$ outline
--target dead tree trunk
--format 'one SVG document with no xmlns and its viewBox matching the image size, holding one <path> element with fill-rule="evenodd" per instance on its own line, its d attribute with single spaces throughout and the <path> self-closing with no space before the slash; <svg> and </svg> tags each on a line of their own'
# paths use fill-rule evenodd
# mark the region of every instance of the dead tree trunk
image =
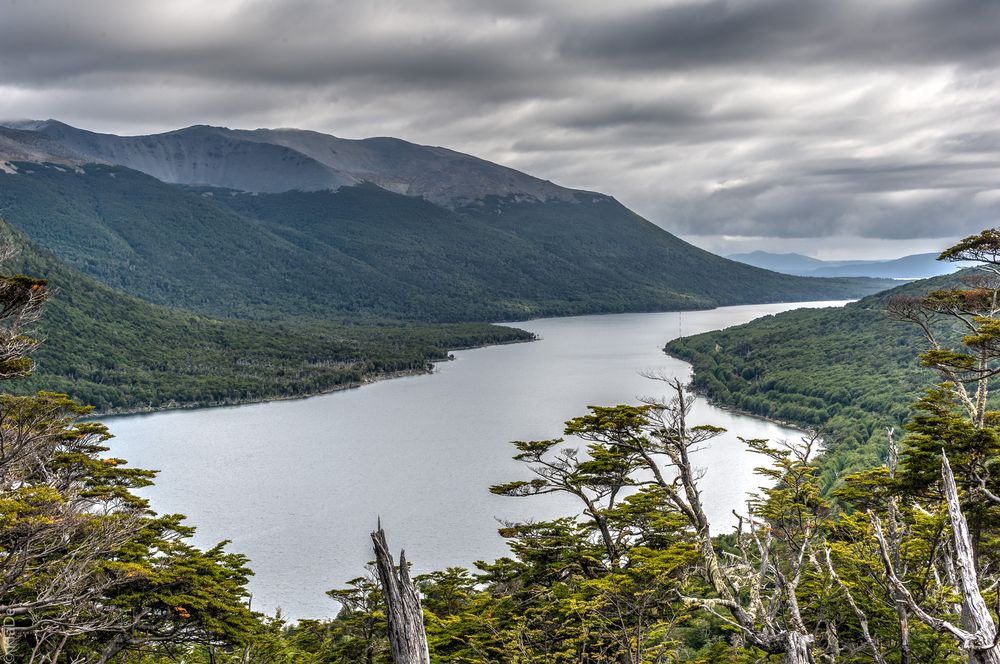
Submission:
<svg viewBox="0 0 1000 664">
<path fill-rule="evenodd" d="M 902 544 L 902 530 L 904 526 L 898 506 L 899 498 L 894 496 L 889 499 L 888 512 L 888 543 L 890 547 L 889 554 L 895 569 L 903 573 L 902 558 L 900 552 Z M 892 589 L 891 594 L 894 601 L 900 640 L 899 645 L 899 664 L 912 664 L 912 651 L 910 641 L 909 611 L 904 597 L 899 594 L 897 590 Z M 895 480 L 899 462 L 899 451 L 892 427 L 887 427 L 886 431 L 889 448 L 887 463 L 890 479 Z"/>
<path fill-rule="evenodd" d="M 946 455 L 942 450 L 942 484 L 952 527 L 955 561 L 958 572 L 958 589 L 963 599 L 963 627 L 928 613 L 918 604 L 898 575 L 879 518 L 872 516 L 873 529 L 889 582 L 908 607 L 911 613 L 936 632 L 953 634 L 967 652 L 969 664 L 1000 664 L 1000 646 L 998 642 L 998 629 L 980 589 L 980 581 L 973 554 L 973 546 L 966 519 L 962 510 L 956 482 Z"/>
<path fill-rule="evenodd" d="M 389 638 L 394 664 L 430 664 L 429 654 L 419 594 L 415 585 L 410 578 L 405 557 L 405 552 L 401 551 L 398 568 L 389 552 L 384 533 L 380 525 L 371 535 L 374 545 L 377 572 L 383 592 L 387 613 Z"/>
<path fill-rule="evenodd" d="M 786 652 L 785 656 L 787 664 L 811 664 L 814 660 L 811 654 L 811 647 L 812 639 L 805 633 L 798 631 L 791 630 L 786 633 Z"/>
<path fill-rule="evenodd" d="M 997 628 L 988 606 L 981 592 L 978 571 L 976 567 L 972 541 L 965 516 L 961 509 L 960 497 L 952 471 L 946 455 L 942 451 L 942 475 L 949 516 L 952 525 L 956 558 L 963 599 L 966 628 L 974 635 L 965 643 L 970 655 L 970 663 L 1000 663 L 1000 652 L 997 645 Z"/>
</svg>

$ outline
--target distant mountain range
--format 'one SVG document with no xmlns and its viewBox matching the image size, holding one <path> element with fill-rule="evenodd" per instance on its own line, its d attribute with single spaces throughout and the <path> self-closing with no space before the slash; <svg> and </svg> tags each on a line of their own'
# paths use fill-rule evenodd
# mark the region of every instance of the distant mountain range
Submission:
<svg viewBox="0 0 1000 664">
<path fill-rule="evenodd" d="M 729 259 L 765 269 L 792 275 L 822 277 L 865 277 L 895 279 L 919 279 L 948 274 L 957 271 L 962 266 L 952 263 L 937 261 L 937 253 L 914 254 L 895 259 L 865 261 L 863 260 L 832 261 L 813 258 L 797 253 L 774 253 L 763 251 L 745 253 L 729 254 Z"/>
<path fill-rule="evenodd" d="M 71 266 L 111 286 L 159 304 L 182 307 L 210 315 L 245 318 L 360 321 L 391 320 L 442 322 L 513 320 L 543 315 L 701 308 L 727 304 L 858 297 L 886 286 L 871 280 L 801 278 L 758 269 L 701 251 L 635 214 L 607 195 L 566 188 L 469 155 L 389 138 L 350 140 L 294 129 L 240 131 L 202 125 L 151 136 L 126 137 L 89 132 L 52 120 L 9 122 L 0 131 L 0 215 Z"/>
</svg>

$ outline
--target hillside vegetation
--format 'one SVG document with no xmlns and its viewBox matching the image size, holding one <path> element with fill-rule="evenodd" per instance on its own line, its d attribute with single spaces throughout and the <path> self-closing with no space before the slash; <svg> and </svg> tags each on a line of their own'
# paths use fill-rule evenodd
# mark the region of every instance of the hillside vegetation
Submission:
<svg viewBox="0 0 1000 664">
<path fill-rule="evenodd" d="M 984 394 L 1000 369 L 1000 287 L 975 287 L 892 301 L 895 308 L 923 321 L 959 321 L 969 332 L 953 350 L 922 354 L 942 378 L 960 377 L 930 390 L 915 404 L 902 454 L 893 445 L 886 462 L 845 478 L 834 502 L 823 495 L 824 472 L 815 463 L 817 436 L 787 445 L 761 440 L 744 441 L 760 457 L 763 484 L 730 532 L 709 518 L 694 455 L 724 431 L 710 423 L 690 424 L 690 398 L 680 380 L 668 382 L 668 398 L 635 405 L 593 405 L 565 423 L 563 437 L 512 442 L 517 468 L 488 491 L 518 501 L 559 494 L 562 517 L 500 524 L 510 555 L 466 569 L 454 567 L 411 578 L 403 552 L 397 568 L 379 518 L 372 538 L 378 568 L 326 593 L 341 606 L 333 618 L 292 623 L 251 610 L 249 559 L 222 543 L 200 550 L 180 515 L 157 515 L 138 491 L 150 486 L 156 474 L 107 455 L 109 431 L 98 422 L 77 420 L 88 410 L 51 391 L 25 397 L 1 394 L 0 533 L 9 567 L 0 587 L 0 607 L 7 617 L 2 645 L 11 660 L 35 664 L 63 661 L 127 664 L 215 664 L 461 662 L 469 664 L 650 664 L 669 661 L 708 664 L 724 662 L 981 664 L 1000 660 L 994 604 L 1000 557 L 999 413 L 972 394 Z M 859 358 L 888 376 L 895 344 L 912 354 L 920 347 L 873 324 L 883 303 L 873 298 L 848 309 L 817 311 L 818 321 L 778 316 L 800 360 L 786 350 L 770 353 L 785 368 L 804 362 L 844 368 L 812 391 L 835 404 L 832 410 L 804 399 L 789 417 L 851 420 L 871 410 L 892 416 L 895 399 L 871 402 L 847 415 L 835 410 L 878 392 L 904 393 L 913 386 L 854 385 Z M 31 324 L 52 295 L 50 284 L 30 276 L 0 274 L 0 380 L 22 377 L 30 368 Z M 115 292 L 85 282 L 77 290 L 73 275 L 26 246 L 21 265 L 69 280 L 69 312 L 114 314 Z M 764 368 L 753 364 L 755 349 L 719 337 L 702 355 L 721 355 L 724 341 L 745 363 L 718 362 L 718 385 L 765 382 Z M 989 231 L 948 250 L 1000 268 L 1000 231 Z M 174 334 L 200 334 L 193 346 L 211 342 L 204 326 L 159 319 Z M 814 344 L 822 340 L 846 345 L 829 363 Z M 871 334 L 866 340 L 878 354 L 848 342 L 847 334 Z M 807 396 L 807 385 L 787 376 L 796 389 L 775 393 Z M 756 338 L 781 346 L 772 329 Z M 114 337 L 117 329 L 90 329 Z M 924 290 L 924 283 L 897 292 Z"/>
<path fill-rule="evenodd" d="M 220 316 L 262 319 L 390 319 L 435 322 L 516 320 L 545 315 L 703 308 L 725 304 L 857 297 L 884 288 L 887 282 L 872 280 L 827 280 L 779 275 L 723 259 L 693 247 L 632 213 L 609 197 L 587 194 L 574 201 L 520 202 L 510 198 L 488 198 L 453 211 L 419 198 L 392 193 L 370 184 L 329 191 L 250 194 L 228 190 L 179 187 L 119 166 L 87 165 L 81 169 L 22 164 L 18 174 L 0 174 L 0 214 L 34 240 L 77 269 L 112 286 L 151 301 Z"/>
<path fill-rule="evenodd" d="M 40 250 L 7 226 L 1 226 L 0 240 L 17 246 L 17 254 L 3 269 L 47 278 L 57 292 L 39 326 L 45 342 L 35 355 L 38 372 L 12 385 L 18 394 L 29 394 L 39 389 L 66 393 L 82 403 L 95 405 L 99 410 L 156 408 L 177 405 L 206 405 L 298 396 L 350 385 L 386 374 L 425 370 L 429 361 L 447 358 L 448 349 L 531 339 L 531 335 L 520 330 L 477 323 L 454 325 L 375 324 L 365 325 L 283 323 L 216 319 L 181 310 L 154 305 L 108 287 L 68 267 L 47 252 Z"/>
<path fill-rule="evenodd" d="M 820 461 L 824 486 L 829 488 L 847 473 L 874 467 L 884 461 L 887 443 L 885 427 L 894 427 L 900 437 L 913 403 L 934 379 L 934 372 L 921 366 L 916 351 L 926 344 L 917 326 L 893 319 L 886 311 L 887 300 L 896 295 L 922 293 L 956 285 L 958 276 L 948 275 L 906 284 L 840 308 L 800 309 L 760 318 L 746 324 L 671 341 L 665 351 L 691 363 L 694 369 L 693 387 L 721 405 L 823 432 L 827 450 Z"/>
</svg>

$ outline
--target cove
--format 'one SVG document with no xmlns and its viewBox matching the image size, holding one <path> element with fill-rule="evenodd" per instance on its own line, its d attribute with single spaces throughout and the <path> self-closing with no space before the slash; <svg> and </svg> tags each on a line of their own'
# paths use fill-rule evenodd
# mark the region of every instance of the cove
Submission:
<svg viewBox="0 0 1000 664">
<path fill-rule="evenodd" d="M 196 543 L 206 547 L 224 539 L 233 540 L 229 548 L 251 557 L 253 609 L 271 612 L 278 608 L 290 619 L 333 617 L 338 607 L 324 592 L 362 574 L 371 556 L 369 534 L 380 517 L 394 548 L 404 547 L 417 573 L 491 560 L 507 553 L 497 529 L 503 521 L 538 520 L 576 513 L 579 506 L 564 497 L 506 498 L 489 494 L 488 486 L 529 476 L 512 458 L 511 441 L 559 437 L 565 420 L 585 413 L 587 406 L 638 402 L 643 396 L 664 396 L 666 386 L 639 374 L 651 371 L 687 380 L 690 366 L 661 352 L 669 339 L 744 323 L 758 317 L 800 307 L 841 306 L 843 301 L 734 306 L 702 311 L 587 316 L 533 320 L 515 325 L 538 335 L 539 341 L 454 352 L 454 360 L 437 364 L 435 373 L 381 381 L 359 388 L 300 400 L 105 418 L 114 436 L 111 454 L 128 459 L 132 466 L 160 470 L 156 485 L 142 491 L 159 513 L 184 513 L 197 528 Z M 706 473 L 700 485 L 716 533 L 727 530 L 747 496 L 761 484 L 753 469 L 760 459 L 744 449 L 736 438 L 796 439 L 799 431 L 717 408 L 699 399 L 692 416 L 693 424 L 714 424 L 729 430 L 694 458 Z"/>
</svg>

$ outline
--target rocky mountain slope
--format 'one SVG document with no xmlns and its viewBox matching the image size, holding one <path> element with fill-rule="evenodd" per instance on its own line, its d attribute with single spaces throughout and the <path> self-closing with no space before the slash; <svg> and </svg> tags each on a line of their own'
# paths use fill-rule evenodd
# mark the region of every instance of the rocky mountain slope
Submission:
<svg viewBox="0 0 1000 664">
<path fill-rule="evenodd" d="M 58 146 L 78 161 L 121 165 L 153 176 L 166 183 L 216 186 L 251 192 L 277 193 L 291 190 L 316 191 L 369 182 L 396 193 L 424 197 L 438 204 L 453 205 L 491 195 L 528 197 L 539 200 L 572 200 L 576 192 L 490 162 L 443 148 L 418 145 L 394 138 L 344 139 L 316 132 L 291 129 L 236 130 L 200 125 L 155 135 L 121 136 L 84 131 L 54 120 L 8 122 L 23 135 L 32 135 L 49 144 Z"/>
</svg>

